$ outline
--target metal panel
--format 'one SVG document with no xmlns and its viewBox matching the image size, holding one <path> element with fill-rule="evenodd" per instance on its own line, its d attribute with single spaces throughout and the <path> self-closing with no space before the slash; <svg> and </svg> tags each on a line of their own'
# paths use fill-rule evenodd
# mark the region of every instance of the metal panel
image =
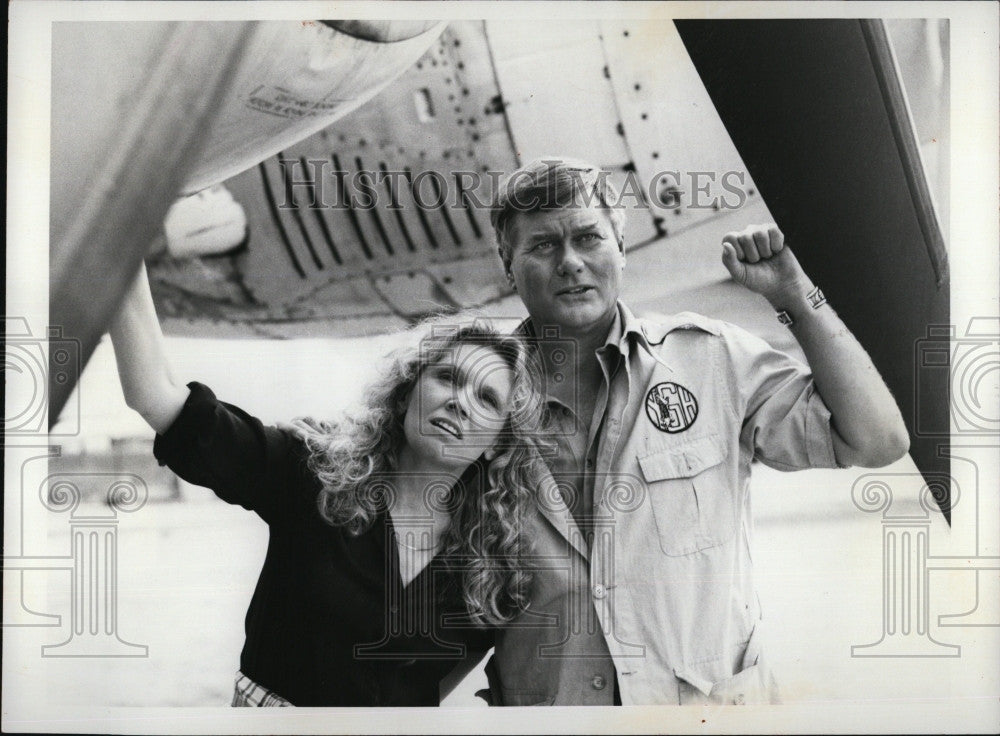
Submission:
<svg viewBox="0 0 1000 736">
<path fill-rule="evenodd" d="M 556 154 L 581 158 L 609 168 L 620 168 L 629 161 L 628 153 L 617 129 L 619 119 L 608 80 L 604 74 L 604 58 L 596 20 L 560 23 L 558 35 L 550 27 L 534 21 L 490 21 L 486 27 L 519 159 L 523 162 L 541 156 Z"/>
<path fill-rule="evenodd" d="M 611 181 L 621 187 L 628 170 L 633 168 L 632 155 L 624 137 L 623 125 L 609 78 L 599 23 L 593 20 L 560 21 L 557 34 L 550 26 L 533 21 L 489 21 L 487 30 L 508 119 L 520 162 L 551 155 L 580 158 L 612 171 Z M 657 234 L 648 210 L 643 209 L 629 213 L 626 228 L 626 243 L 630 245 L 648 240 Z M 630 208 L 637 204 L 634 198 L 624 197 L 624 204 Z"/>
<path fill-rule="evenodd" d="M 743 205 L 744 197 L 723 187 L 723 177 L 731 172 L 726 181 L 730 188 L 742 191 L 746 199 L 756 195 L 756 190 L 671 20 L 649 20 L 639 21 L 607 20 L 600 25 L 607 58 L 610 82 L 615 94 L 627 144 L 640 181 L 649 199 L 653 215 L 661 233 L 669 235 L 696 225 L 728 209 Z"/>
<path fill-rule="evenodd" d="M 247 212 L 250 237 L 244 252 L 220 259 L 201 259 L 199 267 L 180 269 L 165 262 L 151 264 L 155 290 L 164 317 L 196 320 L 206 311 L 222 320 L 260 326 L 267 323 L 314 322 L 329 330 L 328 318 L 395 315 L 395 326 L 431 312 L 479 305 L 508 292 L 499 268 L 487 210 L 496 182 L 486 172 L 509 171 L 516 165 L 482 22 L 453 23 L 417 64 L 374 100 L 329 127 L 225 183 Z M 232 299 L 235 281 L 246 299 Z M 454 267 L 468 260 L 470 267 Z"/>
</svg>

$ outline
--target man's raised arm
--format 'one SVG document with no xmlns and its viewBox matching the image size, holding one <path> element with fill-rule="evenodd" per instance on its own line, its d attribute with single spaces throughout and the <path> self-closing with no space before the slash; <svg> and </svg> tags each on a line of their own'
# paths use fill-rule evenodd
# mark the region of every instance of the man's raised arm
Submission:
<svg viewBox="0 0 1000 736">
<path fill-rule="evenodd" d="M 867 353 L 819 292 L 801 267 L 776 225 L 764 225 L 726 234 L 723 239 L 723 263 L 736 282 L 765 297 L 783 316 L 804 351 L 819 393 L 831 413 L 834 450 L 839 464 L 881 468 L 901 458 L 909 449 L 908 433 L 897 405 Z"/>
</svg>

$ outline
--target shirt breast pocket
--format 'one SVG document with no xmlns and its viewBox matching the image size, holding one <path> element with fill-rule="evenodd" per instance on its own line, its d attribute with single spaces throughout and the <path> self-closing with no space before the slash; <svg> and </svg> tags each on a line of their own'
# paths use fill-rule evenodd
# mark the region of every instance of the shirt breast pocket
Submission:
<svg viewBox="0 0 1000 736">
<path fill-rule="evenodd" d="M 718 433 L 663 446 L 647 448 L 647 452 L 637 459 L 645 480 L 662 551 L 669 556 L 684 556 L 722 544 L 734 536 L 736 524 L 735 493 L 729 480 L 726 445 Z"/>
</svg>

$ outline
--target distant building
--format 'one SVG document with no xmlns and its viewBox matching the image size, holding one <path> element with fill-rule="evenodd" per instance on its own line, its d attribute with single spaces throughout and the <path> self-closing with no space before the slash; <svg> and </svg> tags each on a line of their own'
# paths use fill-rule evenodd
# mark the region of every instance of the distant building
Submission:
<svg viewBox="0 0 1000 736">
<path fill-rule="evenodd" d="M 49 474 L 84 475 L 134 475 L 142 479 L 148 488 L 149 502 L 178 501 L 183 499 L 180 480 L 168 469 L 159 465 L 152 454 L 153 439 L 149 437 L 127 436 L 110 438 L 110 445 L 107 451 L 82 450 L 74 452 L 66 452 L 49 460 Z M 97 497 L 91 498 L 87 494 L 99 494 L 106 484 L 80 484 L 84 501 L 99 502 L 105 500 Z"/>
</svg>

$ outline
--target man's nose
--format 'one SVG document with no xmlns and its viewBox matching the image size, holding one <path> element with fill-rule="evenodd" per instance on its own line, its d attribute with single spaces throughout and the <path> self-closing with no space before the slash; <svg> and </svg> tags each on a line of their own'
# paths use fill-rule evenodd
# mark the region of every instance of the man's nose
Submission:
<svg viewBox="0 0 1000 736">
<path fill-rule="evenodd" d="M 561 276 L 578 273 L 583 269 L 583 261 L 572 245 L 567 245 L 562 248 L 559 261 L 557 265 L 557 273 Z"/>
</svg>

